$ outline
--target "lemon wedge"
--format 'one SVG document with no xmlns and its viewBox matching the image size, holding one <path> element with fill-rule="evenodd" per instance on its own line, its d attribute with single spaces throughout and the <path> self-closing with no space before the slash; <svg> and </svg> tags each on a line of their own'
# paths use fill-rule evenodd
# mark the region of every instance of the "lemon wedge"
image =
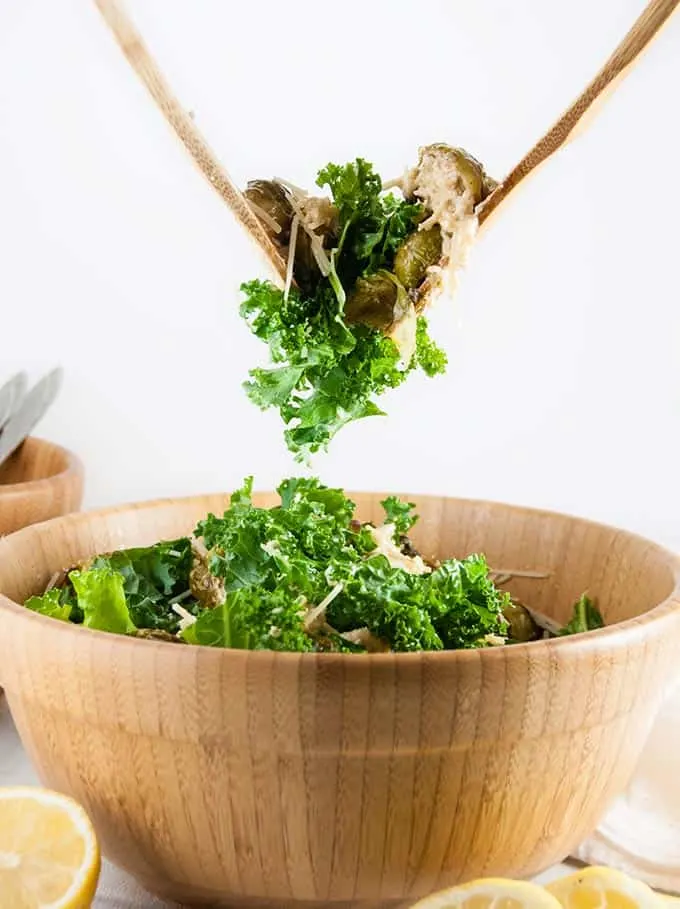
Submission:
<svg viewBox="0 0 680 909">
<path fill-rule="evenodd" d="M 428 896 L 415 904 L 412 909 L 560 909 L 560 904 L 546 889 L 531 883 L 506 879 L 489 878 L 475 881 Z"/>
<path fill-rule="evenodd" d="M 645 884 L 619 871 L 604 867 L 593 866 L 551 882 L 545 887 L 559 902 L 564 909 L 664 909 L 665 899 Z"/>
<path fill-rule="evenodd" d="M 83 808 L 63 795 L 39 788 L 10 787 L 0 789 L 0 906 L 15 909 L 86 909 L 92 905 L 100 871 L 100 854 L 95 832 Z"/>
</svg>

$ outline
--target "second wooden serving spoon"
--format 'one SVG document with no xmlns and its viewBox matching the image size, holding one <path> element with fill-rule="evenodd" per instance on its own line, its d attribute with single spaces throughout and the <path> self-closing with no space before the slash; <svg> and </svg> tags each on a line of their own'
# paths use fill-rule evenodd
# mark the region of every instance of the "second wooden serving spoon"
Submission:
<svg viewBox="0 0 680 909">
<path fill-rule="evenodd" d="M 640 16 L 599 72 L 567 110 L 552 127 L 512 170 L 477 210 L 480 227 L 499 206 L 536 168 L 583 131 L 592 120 L 594 114 L 610 96 L 628 72 L 631 66 L 650 43 L 680 3 L 680 0 L 653 0 L 645 8 Z"/>
</svg>

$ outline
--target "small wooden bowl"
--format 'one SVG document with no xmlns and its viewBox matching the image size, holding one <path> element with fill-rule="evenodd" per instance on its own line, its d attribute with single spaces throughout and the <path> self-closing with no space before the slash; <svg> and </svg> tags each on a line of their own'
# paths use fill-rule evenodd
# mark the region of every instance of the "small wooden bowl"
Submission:
<svg viewBox="0 0 680 909">
<path fill-rule="evenodd" d="M 76 455 L 57 445 L 31 436 L 0 468 L 0 537 L 14 532 L 24 527 L 78 510 L 82 504 L 83 486 L 83 465 Z"/>
<path fill-rule="evenodd" d="M 513 592 L 541 611 L 564 622 L 584 588 L 596 596 L 609 627 L 589 634 L 530 644 L 457 652 L 364 655 L 292 654 L 219 650 L 109 635 L 51 620 L 16 605 L 43 588 L 54 572 L 96 553 L 185 534 L 209 511 L 221 512 L 227 499 L 219 494 L 72 515 L 22 530 L 0 543 L 0 677 L 22 740 L 44 784 L 78 798 L 92 815 L 107 856 L 153 892 L 186 904 L 243 907 L 397 907 L 461 880 L 487 875 L 530 876 L 563 859 L 592 831 L 608 806 L 628 783 L 676 667 L 680 638 L 680 559 L 636 535 L 575 518 L 497 504 L 411 495 L 422 515 L 413 538 L 425 554 L 448 556 L 484 550 L 494 568 L 549 570 L 548 581 L 516 580 Z M 379 494 L 356 494 L 360 518 L 380 520 Z M 275 500 L 268 494 L 257 497 L 260 504 Z"/>
</svg>

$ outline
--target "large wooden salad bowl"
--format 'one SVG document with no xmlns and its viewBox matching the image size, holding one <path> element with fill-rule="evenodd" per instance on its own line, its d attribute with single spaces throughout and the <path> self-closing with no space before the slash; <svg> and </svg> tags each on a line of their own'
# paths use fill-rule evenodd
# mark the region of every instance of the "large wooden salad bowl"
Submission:
<svg viewBox="0 0 680 909">
<path fill-rule="evenodd" d="M 604 810 L 628 782 L 668 685 L 677 671 L 680 642 L 680 559 L 632 534 L 566 516 L 489 503 L 415 496 L 421 518 L 412 536 L 425 555 L 452 556 L 483 550 L 494 567 L 548 570 L 548 580 L 517 579 L 511 589 L 533 607 L 564 622 L 584 588 L 597 598 L 608 628 L 569 638 L 469 651 L 393 655 L 281 654 L 212 649 L 104 634 L 42 617 L 15 604 L 43 589 L 54 572 L 92 554 L 185 534 L 209 511 L 222 511 L 227 498 L 215 495 L 68 516 L 23 530 L 0 542 L 0 677 L 23 741 L 44 783 L 78 798 L 92 814 L 106 855 L 154 892 L 186 903 L 234 906 L 399 906 L 447 884 L 481 875 L 530 876 L 563 857 L 594 829 Z M 379 519 L 381 494 L 357 494 L 358 514 L 363 520 Z M 257 503 L 271 505 L 276 498 L 265 494 Z"/>
</svg>

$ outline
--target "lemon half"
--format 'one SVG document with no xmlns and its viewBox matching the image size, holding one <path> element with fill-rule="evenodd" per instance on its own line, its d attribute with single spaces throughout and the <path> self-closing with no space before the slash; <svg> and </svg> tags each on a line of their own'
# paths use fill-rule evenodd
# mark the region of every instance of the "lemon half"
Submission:
<svg viewBox="0 0 680 909">
<path fill-rule="evenodd" d="M 427 897 L 416 903 L 412 909 L 560 909 L 560 904 L 546 889 L 531 883 L 506 879 L 489 878 L 454 887 Z"/>
<path fill-rule="evenodd" d="M 60 794 L 36 787 L 0 787 L 0 906 L 15 909 L 87 909 L 93 901 L 100 871 L 100 854 L 95 832 L 85 810 L 74 801 Z"/>
<path fill-rule="evenodd" d="M 592 866 L 551 882 L 546 888 L 559 902 L 564 909 L 663 909 L 667 905 L 665 898 L 653 891 L 649 886 L 619 871 L 604 867 Z"/>
</svg>

